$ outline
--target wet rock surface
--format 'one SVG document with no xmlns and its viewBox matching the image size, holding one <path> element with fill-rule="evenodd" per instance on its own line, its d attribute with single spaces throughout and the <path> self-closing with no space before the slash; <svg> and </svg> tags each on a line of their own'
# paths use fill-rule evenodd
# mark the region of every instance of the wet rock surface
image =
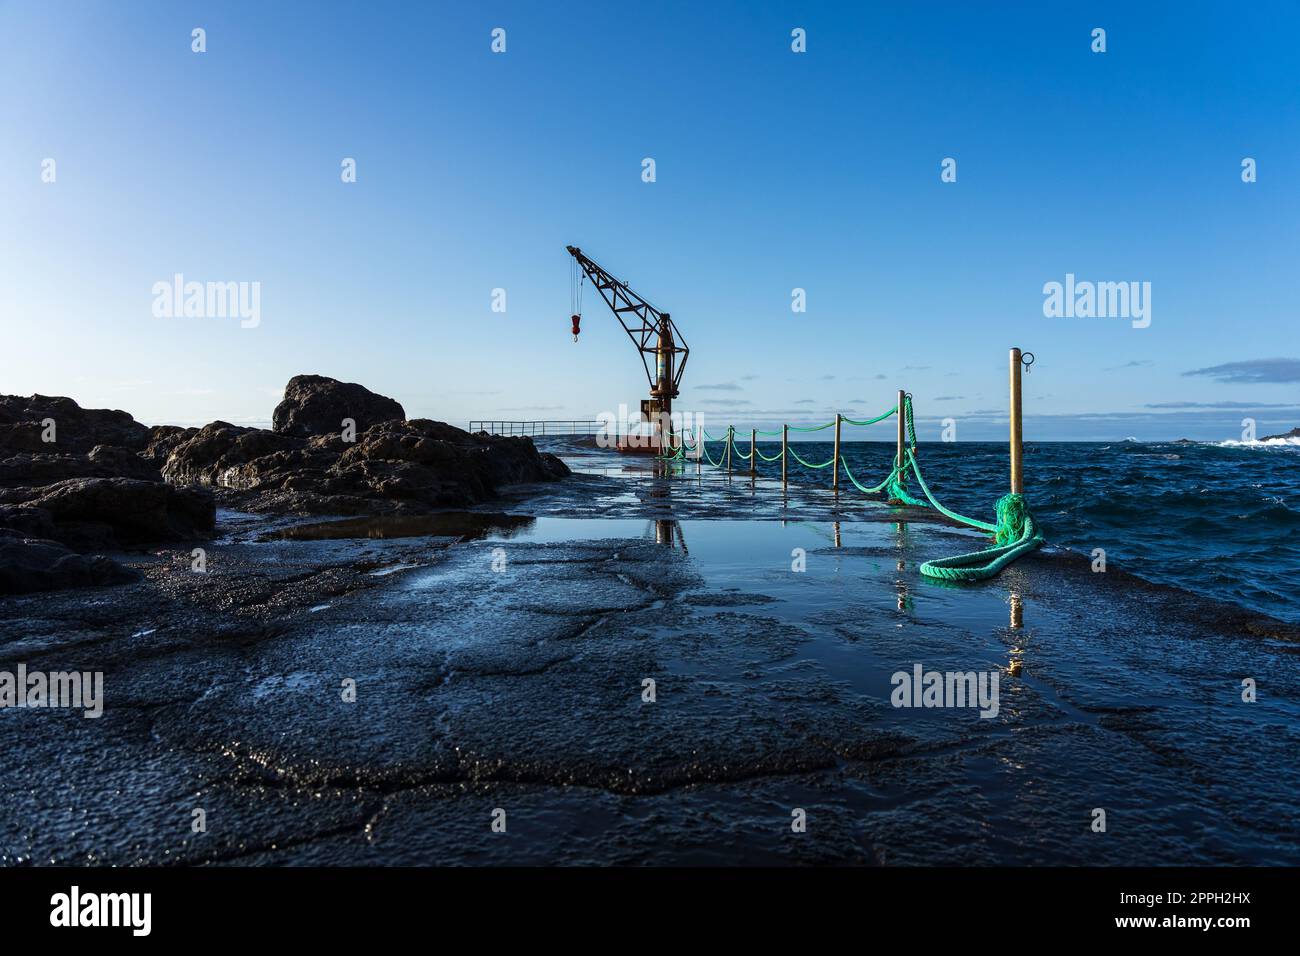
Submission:
<svg viewBox="0 0 1300 956">
<path fill-rule="evenodd" d="M 115 864 L 141 862 L 319 864 L 783 863 L 946 864 L 1293 863 L 1300 860 L 1294 769 L 1297 635 L 1286 627 L 1175 591 L 1090 572 L 1087 558 L 1034 554 L 989 584 L 963 589 L 920 580 L 915 567 L 927 555 L 974 537 L 931 522 L 827 521 L 794 509 L 791 522 L 659 519 L 663 498 L 703 507 L 680 486 L 619 506 L 618 519 L 540 519 L 513 527 L 449 520 L 427 537 L 283 539 L 287 519 L 223 513 L 205 573 L 194 573 L 184 549 L 134 559 L 143 581 L 97 592 L 93 619 L 72 593 L 0 601 L 0 667 L 105 670 L 105 714 L 96 721 L 61 711 L 16 711 L 0 719 L 0 743 L 13 765 L 0 823 L 4 861 Z M 918 663 L 939 670 L 995 670 L 1002 680 L 999 713 L 989 720 L 970 710 L 893 708 L 890 675 Z M 1270 689 L 1257 705 L 1240 703 L 1242 674 Z M 1092 834 L 1090 812 L 1109 808 L 1109 832 Z M 206 809 L 208 833 L 190 832 L 193 807 Z M 493 809 L 507 811 L 507 834 L 490 832 Z M 792 809 L 807 811 L 807 833 L 791 832 Z M 807 572 L 791 573 L 793 547 L 806 550 Z"/>
</svg>

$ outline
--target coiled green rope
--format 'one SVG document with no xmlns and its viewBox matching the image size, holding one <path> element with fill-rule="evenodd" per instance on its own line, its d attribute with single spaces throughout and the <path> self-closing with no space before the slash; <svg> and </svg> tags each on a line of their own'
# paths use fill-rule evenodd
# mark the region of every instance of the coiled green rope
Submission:
<svg viewBox="0 0 1300 956">
<path fill-rule="evenodd" d="M 956 521 L 993 533 L 996 547 L 924 562 L 919 569 L 923 575 L 941 580 L 970 582 L 992 578 L 1011 562 L 1037 548 L 1043 543 L 1044 538 L 1036 526 L 1023 495 L 1007 493 L 996 504 L 996 525 L 963 516 L 946 508 L 935 499 L 924 480 L 914 456 L 909 454 L 909 461 L 920 485 L 930 502 L 937 510 Z"/>
<path fill-rule="evenodd" d="M 997 525 L 995 536 L 998 546 L 974 552 L 924 562 L 920 567 L 921 574 L 938 579 L 952 581 L 977 581 L 992 577 L 1013 561 L 1039 547 L 1044 539 L 1034 522 L 1022 495 L 1006 494 L 997 503 Z"/>
</svg>

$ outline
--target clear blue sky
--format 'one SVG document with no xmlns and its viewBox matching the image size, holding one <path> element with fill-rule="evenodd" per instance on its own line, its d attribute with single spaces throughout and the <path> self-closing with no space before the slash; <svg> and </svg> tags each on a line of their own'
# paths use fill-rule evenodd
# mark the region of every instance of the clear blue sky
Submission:
<svg viewBox="0 0 1300 956">
<path fill-rule="evenodd" d="M 401 400 L 411 418 L 587 418 L 645 395 L 638 357 L 589 288 L 581 344 L 570 341 L 567 242 L 579 245 L 677 320 L 692 349 L 679 405 L 743 427 L 884 409 L 900 384 L 913 392 L 924 438 L 938 438 L 938 417 L 956 418 L 959 438 L 1003 438 L 1007 347 L 1032 349 L 1039 359 L 1027 381 L 1027 438 L 1236 437 L 1247 415 L 1265 432 L 1300 425 L 1300 343 L 1296 336 L 1300 153 L 1297 4 L 546 3 L 0 2 L 0 393 L 67 394 L 85 405 L 125 408 L 146 422 L 266 421 L 289 376 L 306 371 L 358 382 Z M 152 286 L 178 272 L 188 280 L 261 282 L 261 325 L 242 330 L 237 319 L 154 317 Z M 1065 278 L 1152 283 L 1152 322 L 1044 317 L 1042 285 Z M 1256 158 L 1259 182 L 1241 183 L 1241 159 Z M 358 183 L 340 182 L 342 158 L 357 159 Z M 808 53 L 791 53 L 792 28 L 806 28 Z M 490 52 L 492 28 L 507 29 L 507 53 Z M 1107 53 L 1090 52 L 1092 28 L 1107 29 Z M 807 313 L 790 312 L 792 288 L 807 289 Z M 958 160 L 957 183 L 939 181 L 944 157 Z M 206 28 L 208 52 L 191 53 L 192 28 Z M 507 289 L 507 313 L 490 311 L 493 288 Z M 657 183 L 641 182 L 642 158 L 656 159 Z M 41 182 L 43 159 L 56 159 L 57 182 Z"/>
</svg>

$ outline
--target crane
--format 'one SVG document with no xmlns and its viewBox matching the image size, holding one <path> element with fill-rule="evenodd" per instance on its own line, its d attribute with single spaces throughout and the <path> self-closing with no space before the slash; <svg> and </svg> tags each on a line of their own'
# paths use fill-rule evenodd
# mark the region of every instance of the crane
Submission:
<svg viewBox="0 0 1300 956">
<path fill-rule="evenodd" d="M 690 350 L 668 312 L 661 312 L 623 282 L 615 277 L 575 246 L 570 245 L 565 247 L 574 260 L 572 332 L 576 343 L 580 330 L 582 284 L 588 277 L 640 353 L 649 385 L 650 399 L 641 401 L 641 417 L 652 423 L 659 437 L 658 448 L 651 442 L 650 452 L 668 447 L 663 435 L 665 424 L 671 433 L 672 400 L 678 396 L 680 383 Z"/>
</svg>

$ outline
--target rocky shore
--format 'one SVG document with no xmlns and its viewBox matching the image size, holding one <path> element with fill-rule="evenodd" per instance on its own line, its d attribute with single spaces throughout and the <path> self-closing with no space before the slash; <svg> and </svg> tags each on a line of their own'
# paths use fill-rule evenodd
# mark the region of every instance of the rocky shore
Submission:
<svg viewBox="0 0 1300 956">
<path fill-rule="evenodd" d="M 1288 432 L 1275 435 L 1262 436 L 1259 441 L 1268 441 L 1292 439 L 1300 439 L 1300 426 L 1292 429 Z"/>
<path fill-rule="evenodd" d="M 416 514 L 488 500 L 510 485 L 562 479 L 569 470 L 556 456 L 538 452 L 530 439 L 471 434 L 446 423 L 423 419 L 408 420 L 400 403 L 360 386 L 310 374 L 291 378 L 269 430 L 215 421 L 201 428 L 142 425 L 124 410 L 84 409 L 69 397 L 0 396 L 0 595 L 136 580 L 138 574 L 107 556 L 115 552 L 208 539 L 216 532 L 217 508 L 276 515 Z"/>
</svg>

